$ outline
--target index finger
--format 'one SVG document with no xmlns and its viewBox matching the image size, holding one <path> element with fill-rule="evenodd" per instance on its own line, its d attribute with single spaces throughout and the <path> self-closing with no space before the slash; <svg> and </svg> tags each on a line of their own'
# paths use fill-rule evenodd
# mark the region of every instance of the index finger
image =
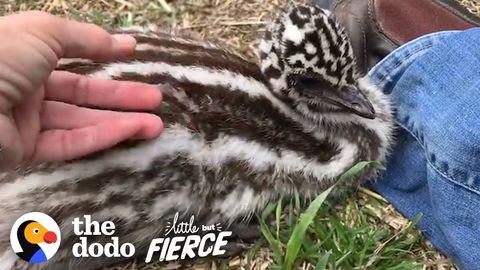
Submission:
<svg viewBox="0 0 480 270">
<path fill-rule="evenodd" d="M 83 23 L 54 16 L 47 13 L 35 11 L 20 13 L 18 16 L 25 16 L 21 19 L 28 25 L 30 25 L 29 29 L 39 38 L 55 51 L 58 58 L 85 58 L 93 60 L 103 61 L 115 59 L 132 53 L 135 47 L 136 43 L 135 39 L 131 36 L 125 35 L 113 35 L 100 27 L 93 24 Z"/>
</svg>

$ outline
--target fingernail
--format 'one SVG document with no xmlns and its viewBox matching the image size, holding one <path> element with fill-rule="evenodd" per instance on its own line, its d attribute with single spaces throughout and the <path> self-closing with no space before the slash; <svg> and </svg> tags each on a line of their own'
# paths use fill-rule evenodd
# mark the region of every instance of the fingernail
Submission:
<svg viewBox="0 0 480 270">
<path fill-rule="evenodd" d="M 114 41 L 112 45 L 113 46 L 113 50 L 118 51 L 133 51 L 136 45 L 136 41 L 134 37 L 130 35 L 121 34 L 117 34 L 113 36 Z"/>
</svg>

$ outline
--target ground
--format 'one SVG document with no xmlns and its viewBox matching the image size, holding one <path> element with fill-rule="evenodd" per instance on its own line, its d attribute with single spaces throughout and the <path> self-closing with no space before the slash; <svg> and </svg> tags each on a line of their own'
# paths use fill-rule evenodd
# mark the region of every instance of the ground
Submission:
<svg viewBox="0 0 480 270">
<path fill-rule="evenodd" d="M 298 200 L 269 205 L 259 219 L 263 225 L 263 237 L 246 252 L 240 256 L 223 260 L 164 265 L 154 264 L 145 266 L 140 263 L 133 262 L 110 269 L 285 269 L 292 262 L 294 268 L 307 269 L 455 269 L 451 262 L 438 253 L 422 236 L 412 223 L 402 217 L 384 198 L 369 190 L 362 188 L 355 191 L 351 191 L 341 199 L 329 200 L 320 206 L 317 215 L 309 213 L 312 219 L 309 228 L 299 235 L 297 229 L 298 217 L 307 206 Z M 255 0 L 178 0 L 174 1 L 162 0 L 99 0 L 95 1 L 79 0 L 0 0 L 0 15 L 25 10 L 41 10 L 82 21 L 92 22 L 108 28 L 123 26 L 151 24 L 189 30 L 211 40 L 216 40 L 240 51 L 253 60 L 257 58 L 256 47 L 265 25 L 275 10 L 284 5 L 287 0 L 273 0 L 269 1 Z M 480 5 L 474 0 L 458 0 L 473 13 L 480 14 Z M 297 242 L 302 244 L 297 253 L 292 251 L 291 246 Z"/>
</svg>

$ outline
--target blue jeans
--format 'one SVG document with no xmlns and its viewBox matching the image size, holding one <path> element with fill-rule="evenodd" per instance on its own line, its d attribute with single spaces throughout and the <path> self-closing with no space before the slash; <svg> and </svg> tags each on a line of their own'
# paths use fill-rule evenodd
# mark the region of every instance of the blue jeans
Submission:
<svg viewBox="0 0 480 270">
<path fill-rule="evenodd" d="M 412 219 L 419 213 L 424 214 L 418 225 L 429 240 L 441 251 L 452 258 L 461 269 L 480 269 L 480 29 L 471 29 L 466 31 L 441 32 L 424 36 L 401 47 L 393 52 L 371 70 L 369 74 L 374 83 L 390 95 L 396 108 L 396 120 L 399 127 L 397 133 L 397 142 L 382 178 L 372 185 L 375 190 L 384 196 L 405 216 Z"/>
</svg>

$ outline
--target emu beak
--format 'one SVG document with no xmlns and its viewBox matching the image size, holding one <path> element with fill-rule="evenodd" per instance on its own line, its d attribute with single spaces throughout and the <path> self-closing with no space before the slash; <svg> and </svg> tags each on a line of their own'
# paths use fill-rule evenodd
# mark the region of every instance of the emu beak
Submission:
<svg viewBox="0 0 480 270">
<path fill-rule="evenodd" d="M 349 85 L 339 90 L 333 91 L 325 91 L 322 97 L 326 103 L 344 108 L 362 117 L 370 119 L 375 119 L 376 115 L 373 106 L 366 96 L 360 91 L 357 87 Z"/>
</svg>

